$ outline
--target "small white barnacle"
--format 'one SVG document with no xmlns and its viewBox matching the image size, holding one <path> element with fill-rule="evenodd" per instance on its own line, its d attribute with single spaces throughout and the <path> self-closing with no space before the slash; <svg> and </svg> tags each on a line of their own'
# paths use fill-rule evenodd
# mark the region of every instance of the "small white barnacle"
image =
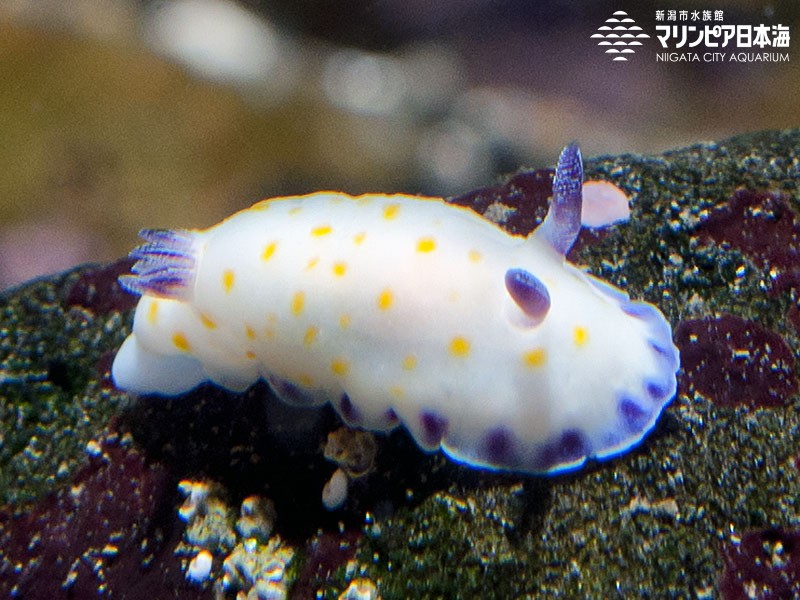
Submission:
<svg viewBox="0 0 800 600">
<path fill-rule="evenodd" d="M 194 583 L 202 583 L 206 581 L 210 578 L 211 571 L 213 564 L 213 555 L 207 550 L 203 549 L 190 561 L 186 573 L 186 578 Z"/>
<path fill-rule="evenodd" d="M 341 468 L 337 468 L 329 480 L 323 487 L 322 496 L 322 502 L 326 509 L 331 510 L 335 510 L 341 507 L 347 498 L 349 481 L 347 476 Z"/>
</svg>

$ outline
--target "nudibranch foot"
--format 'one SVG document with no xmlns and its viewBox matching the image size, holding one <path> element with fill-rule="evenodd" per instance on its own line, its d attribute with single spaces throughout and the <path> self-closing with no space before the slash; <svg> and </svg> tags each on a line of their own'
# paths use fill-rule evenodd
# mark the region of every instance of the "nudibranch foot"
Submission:
<svg viewBox="0 0 800 600">
<path fill-rule="evenodd" d="M 470 466 L 530 473 L 560 473 L 625 452 L 643 440 L 675 393 L 679 358 L 668 322 L 655 306 L 631 300 L 626 292 L 590 276 L 565 259 L 580 229 L 583 177 L 580 150 L 573 144 L 562 151 L 554 176 L 552 204 L 542 225 L 526 238 L 513 236 L 469 210 L 438 199 L 376 194 L 354 197 L 334 191 L 263 201 L 204 231 L 144 230 L 132 272 L 120 280 L 125 289 L 140 295 L 132 332 L 115 357 L 112 374 L 117 387 L 139 393 L 180 394 L 207 380 L 234 390 L 242 390 L 264 378 L 279 397 L 296 406 L 312 406 L 329 401 L 347 425 L 382 432 L 402 423 L 424 451 L 439 450 Z"/>
</svg>

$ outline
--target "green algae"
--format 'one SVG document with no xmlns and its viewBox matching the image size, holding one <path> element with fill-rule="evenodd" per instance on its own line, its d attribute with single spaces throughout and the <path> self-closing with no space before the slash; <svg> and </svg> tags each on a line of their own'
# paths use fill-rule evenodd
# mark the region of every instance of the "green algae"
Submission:
<svg viewBox="0 0 800 600">
<path fill-rule="evenodd" d="M 99 434 L 116 411 L 123 395 L 103 389 L 98 363 L 102 355 L 117 348 L 127 333 L 119 312 L 98 316 L 80 306 L 66 306 L 66 293 L 88 266 L 69 273 L 35 281 L 0 295 L 0 453 L 0 505 L 20 509 L 25 503 L 35 500 L 64 482 L 82 461 L 87 443 Z"/>
</svg>

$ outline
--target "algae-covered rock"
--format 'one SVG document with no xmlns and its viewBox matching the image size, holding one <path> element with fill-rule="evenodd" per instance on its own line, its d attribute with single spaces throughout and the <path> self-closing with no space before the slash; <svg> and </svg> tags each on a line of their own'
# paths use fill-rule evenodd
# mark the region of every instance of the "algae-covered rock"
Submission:
<svg viewBox="0 0 800 600">
<path fill-rule="evenodd" d="M 206 385 L 179 399 L 146 397 L 133 401 L 113 388 L 107 374 L 114 352 L 129 331 L 133 300 L 119 289 L 114 278 L 131 264 L 126 260 L 103 268 L 88 267 L 21 286 L 0 296 L 0 578 L 1 594 L 45 591 L 53 598 L 84 591 L 122 593 L 122 580 L 137 568 L 137 593 L 192 598 L 207 593 L 182 580 L 172 551 L 180 538 L 176 484 L 182 478 L 209 478 L 221 483 L 233 503 L 255 494 L 274 501 L 277 533 L 295 550 L 292 597 L 336 597 L 362 576 L 375 582 L 382 598 L 627 597 L 789 595 L 800 593 L 795 541 L 798 537 L 798 386 L 800 246 L 800 130 L 751 134 L 650 157 L 628 155 L 586 160 L 586 179 L 611 181 L 631 197 L 631 220 L 604 229 L 583 231 L 569 259 L 660 308 L 671 323 L 684 359 L 677 396 L 643 446 L 610 462 L 557 478 L 500 475 L 456 465 L 439 455 L 424 455 L 403 431 L 376 437 L 377 451 L 371 468 L 351 482 L 343 509 L 331 513 L 322 508 L 322 490 L 335 468 L 324 456 L 325 439 L 342 425 L 329 408 L 303 409 L 281 406 L 261 383 L 238 395 Z M 512 232 L 527 233 L 542 219 L 550 190 L 550 170 L 522 171 L 503 182 L 453 199 L 500 221 Z M 102 503 L 115 533 L 86 516 L 86 497 L 118 501 L 128 521 Z M 91 535 L 54 539 L 81 518 L 92 524 Z M 82 555 L 99 560 L 103 589 L 82 566 Z M 138 485 L 112 483 L 121 472 Z M 137 489 L 150 490 L 146 498 L 134 498 Z"/>
</svg>

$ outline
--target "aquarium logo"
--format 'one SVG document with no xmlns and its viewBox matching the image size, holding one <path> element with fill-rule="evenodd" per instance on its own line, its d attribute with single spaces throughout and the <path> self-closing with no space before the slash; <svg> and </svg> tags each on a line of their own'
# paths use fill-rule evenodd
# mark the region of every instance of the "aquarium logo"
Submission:
<svg viewBox="0 0 800 600">
<path fill-rule="evenodd" d="M 781 24 L 721 24 L 725 13 L 721 10 L 690 11 L 669 9 L 656 11 L 656 20 L 655 35 L 663 51 L 656 52 L 656 62 L 790 62 L 789 50 L 791 37 L 790 26 Z"/>
<path fill-rule="evenodd" d="M 645 39 L 650 37 L 642 28 L 635 24 L 634 19 L 630 18 L 625 11 L 615 11 L 611 17 L 605 20 L 605 24 L 599 27 L 596 33 L 590 37 L 594 39 L 599 39 L 598 46 L 606 47 L 605 52 L 613 57 L 611 61 L 627 61 L 635 52 L 634 47 L 642 46 L 641 39 Z"/>
</svg>

